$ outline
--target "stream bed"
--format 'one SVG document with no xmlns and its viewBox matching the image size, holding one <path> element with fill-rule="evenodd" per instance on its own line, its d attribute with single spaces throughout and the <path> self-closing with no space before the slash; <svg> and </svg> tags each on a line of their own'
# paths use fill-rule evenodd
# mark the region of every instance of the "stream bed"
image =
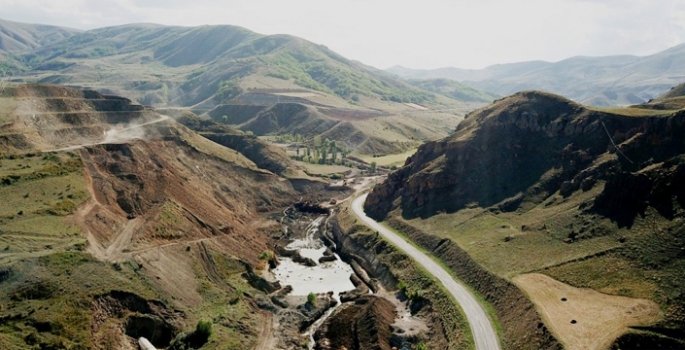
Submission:
<svg viewBox="0 0 685 350">
<path fill-rule="evenodd" d="M 321 226 L 324 222 L 326 216 L 319 216 L 306 226 L 304 238 L 292 240 L 284 249 L 298 252 L 304 258 L 308 258 L 317 263 L 317 266 L 307 266 L 303 264 L 294 262 L 290 257 L 279 257 L 279 265 L 270 271 L 274 278 L 279 281 L 282 286 L 291 286 L 292 290 L 288 295 L 305 297 L 310 293 L 322 295 L 333 291 L 332 297 L 337 301 L 337 305 L 331 308 L 320 318 L 303 334 L 310 339 L 309 349 L 313 349 L 314 345 L 313 335 L 317 330 L 341 303 L 340 298 L 340 293 L 357 289 L 349 277 L 355 273 L 350 265 L 341 260 L 339 256 L 334 254 L 336 260 L 319 263 L 319 259 L 325 256 L 327 248 L 319 237 Z"/>
<path fill-rule="evenodd" d="M 296 239 L 286 246 L 287 250 L 299 251 L 302 257 L 311 259 L 318 264 L 311 267 L 295 262 L 290 258 L 279 258 L 280 264 L 272 272 L 281 285 L 290 285 L 293 289 L 290 295 L 301 296 L 306 296 L 310 293 L 320 294 L 333 291 L 334 297 L 339 302 L 339 293 L 352 290 L 356 288 L 349 278 L 354 272 L 351 266 L 341 260 L 339 256 L 335 253 L 336 261 L 317 263 L 327 249 L 322 240 L 316 236 L 324 219 L 323 215 L 311 222 L 306 229 L 306 237 L 302 239 Z"/>
</svg>

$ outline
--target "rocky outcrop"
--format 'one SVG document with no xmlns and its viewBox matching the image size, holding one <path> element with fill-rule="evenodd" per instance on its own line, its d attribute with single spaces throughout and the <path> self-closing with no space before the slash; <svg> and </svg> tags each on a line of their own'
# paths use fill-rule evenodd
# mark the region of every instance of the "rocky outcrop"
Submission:
<svg viewBox="0 0 685 350">
<path fill-rule="evenodd" d="M 377 219 L 382 219 L 399 204 L 405 218 L 428 217 L 442 211 L 453 212 L 474 204 L 481 207 L 490 207 L 521 194 L 523 199 L 532 197 L 547 198 L 543 193 L 551 194 L 561 190 L 566 194 L 576 191 L 587 178 L 606 179 L 609 168 L 614 172 L 627 172 L 636 171 L 650 164 L 665 161 L 685 151 L 685 145 L 681 141 L 685 135 L 685 111 L 666 116 L 634 117 L 592 110 L 558 96 L 537 92 L 522 92 L 498 101 L 490 106 L 470 114 L 453 135 L 441 140 L 425 144 L 408 160 L 403 168 L 391 174 L 385 182 L 375 187 L 365 203 L 365 211 Z M 615 142 L 620 150 L 616 157 L 604 157 L 618 152 L 611 142 Z"/>
</svg>

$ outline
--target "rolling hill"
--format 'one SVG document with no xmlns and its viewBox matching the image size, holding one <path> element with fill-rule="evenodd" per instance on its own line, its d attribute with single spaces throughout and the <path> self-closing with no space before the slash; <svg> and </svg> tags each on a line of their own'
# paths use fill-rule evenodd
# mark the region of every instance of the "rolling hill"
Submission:
<svg viewBox="0 0 685 350">
<path fill-rule="evenodd" d="M 582 103 L 599 106 L 631 105 L 647 101 L 658 96 L 683 80 L 685 75 L 685 43 L 653 55 L 644 57 L 630 56 L 584 57 L 580 56 L 553 63 L 539 61 L 494 65 L 481 70 L 470 70 L 455 68 L 447 68 L 432 70 L 415 70 L 402 67 L 391 67 L 388 71 L 406 79 L 425 79 L 446 78 L 462 82 L 474 88 L 499 94 L 506 95 L 530 89 L 542 90 L 563 95 Z"/>
<path fill-rule="evenodd" d="M 46 25 L 37 25 L 13 22 L 0 19 L 0 52 L 25 52 L 46 45 L 68 39 L 73 36 L 83 31 L 80 30 Z"/>
<path fill-rule="evenodd" d="M 149 106 L 188 108 L 200 115 L 209 115 L 217 121 L 263 136 L 298 133 L 308 139 L 318 136 L 333 139 L 363 154 L 379 153 L 384 154 L 401 153 L 418 146 L 422 141 L 446 136 L 458 123 L 465 111 L 480 103 L 476 93 L 469 91 L 463 101 L 415 87 L 390 74 L 347 59 L 322 46 L 288 35 L 261 35 L 240 27 L 230 26 L 173 27 L 150 24 L 133 24 L 74 33 L 55 40 L 36 40 L 0 60 L 0 64 L 13 70 L 13 80 L 65 85 L 122 96 Z M 290 125 L 286 115 L 278 115 L 291 109 L 299 110 L 300 125 Z M 304 126 L 325 125 L 337 129 L 323 136 L 324 129 Z M 298 105 L 289 107 L 274 107 L 284 103 Z M 349 123 L 356 118 L 363 123 Z"/>
<path fill-rule="evenodd" d="M 460 101 L 489 103 L 499 97 L 497 95 L 482 91 L 477 90 L 457 81 L 443 78 L 437 78 L 433 79 L 412 79 L 408 80 L 409 83 L 416 87 L 452 98 Z"/>
</svg>

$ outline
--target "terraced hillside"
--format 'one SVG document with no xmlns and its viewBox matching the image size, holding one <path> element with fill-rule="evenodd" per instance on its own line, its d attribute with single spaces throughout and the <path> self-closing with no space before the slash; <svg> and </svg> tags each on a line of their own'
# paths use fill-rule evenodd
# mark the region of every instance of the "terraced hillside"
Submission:
<svg viewBox="0 0 685 350">
<path fill-rule="evenodd" d="M 270 239 L 270 233 L 281 230 L 279 223 L 269 218 L 300 198 L 330 198 L 321 185 L 296 171 L 277 171 L 291 167 L 290 160 L 276 149 L 254 138 L 232 131 L 235 146 L 227 148 L 150 109 L 123 99 L 55 86 L 23 85 L 9 87 L 0 97 L 0 196 L 0 316 L 0 348 L 136 349 L 136 337 L 145 336 L 157 347 L 243 349 L 272 341 L 271 314 L 257 307 L 255 302 L 267 284 L 253 272 Z M 194 329 L 200 318 L 213 321 L 213 332 L 209 341 Z M 251 160 L 256 149 L 267 166 Z"/>
<path fill-rule="evenodd" d="M 685 167 L 685 109 L 669 104 L 667 109 L 642 106 L 620 109 L 589 108 L 556 95 L 530 91 L 503 98 L 489 106 L 471 113 L 452 136 L 425 145 L 383 183 L 375 187 L 366 201 L 366 211 L 409 234 L 417 243 L 434 252 L 462 278 L 492 302 L 502 323 L 505 341 L 513 345 L 520 336 L 524 311 L 516 308 L 503 286 L 515 284 L 531 299 L 544 323 L 568 349 L 588 349 L 623 348 L 668 349 L 684 347 L 685 301 L 682 297 L 685 239 L 683 226 L 685 189 L 682 184 Z M 667 96 L 652 102 L 669 101 L 679 97 Z"/>
</svg>

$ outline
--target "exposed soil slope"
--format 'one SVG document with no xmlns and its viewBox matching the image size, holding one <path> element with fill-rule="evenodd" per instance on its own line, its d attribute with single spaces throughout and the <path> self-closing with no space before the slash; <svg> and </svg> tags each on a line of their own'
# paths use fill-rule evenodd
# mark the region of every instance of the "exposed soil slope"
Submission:
<svg viewBox="0 0 685 350">
<path fill-rule="evenodd" d="M 685 148 L 681 141 L 684 132 L 685 113 L 647 117 L 634 117 L 591 110 L 558 96 L 536 92 L 524 92 L 500 100 L 488 107 L 472 113 L 458 128 L 453 136 L 422 146 L 400 171 L 393 173 L 385 183 L 377 187 L 370 195 L 365 209 L 381 219 L 391 209 L 394 198 L 401 198 L 402 213 L 404 217 L 431 216 L 441 211 L 454 212 L 474 203 L 481 207 L 490 207 L 500 202 L 505 210 L 515 210 L 523 195 L 530 197 L 553 193 L 560 190 L 567 195 L 579 189 L 585 179 L 607 179 L 612 173 L 605 170 L 612 168 L 619 172 L 635 171 L 682 154 Z M 611 140 L 618 145 L 622 153 L 617 156 Z M 512 203 L 501 203 L 511 198 Z"/>
<path fill-rule="evenodd" d="M 134 349 L 133 338 L 145 336 L 161 348 L 173 342 L 193 343 L 193 338 L 177 334 L 191 332 L 200 316 L 215 320 L 212 342 L 204 347 L 241 349 L 255 346 L 264 321 L 272 319 L 253 302 L 264 283 L 252 272 L 260 254 L 269 248 L 269 233 L 280 230 L 278 223 L 266 219 L 301 198 L 331 197 L 321 191 L 323 186 L 306 178 L 281 177 L 292 173 L 289 160 L 260 141 L 244 134 L 222 130 L 232 138 L 232 149 L 213 142 L 171 119 L 161 119 L 157 112 L 124 99 L 55 86 L 29 85 L 10 88 L 2 97 L 1 132 L 2 150 L 12 155 L 4 162 L 2 192 L 12 196 L 5 200 L 22 205 L 21 214 L 3 212 L 0 227 L 13 227 L 13 234 L 1 238 L 12 245 L 0 252 L 2 303 L 9 306 L 0 310 L 0 319 L 6 320 L 0 340 L 2 348 L 21 349 L 34 345 L 49 347 Z M 106 138 L 114 133 L 120 136 L 112 143 Z M 70 151 L 49 151 L 68 146 Z M 32 204 L 42 199 L 46 205 Z"/>
</svg>

